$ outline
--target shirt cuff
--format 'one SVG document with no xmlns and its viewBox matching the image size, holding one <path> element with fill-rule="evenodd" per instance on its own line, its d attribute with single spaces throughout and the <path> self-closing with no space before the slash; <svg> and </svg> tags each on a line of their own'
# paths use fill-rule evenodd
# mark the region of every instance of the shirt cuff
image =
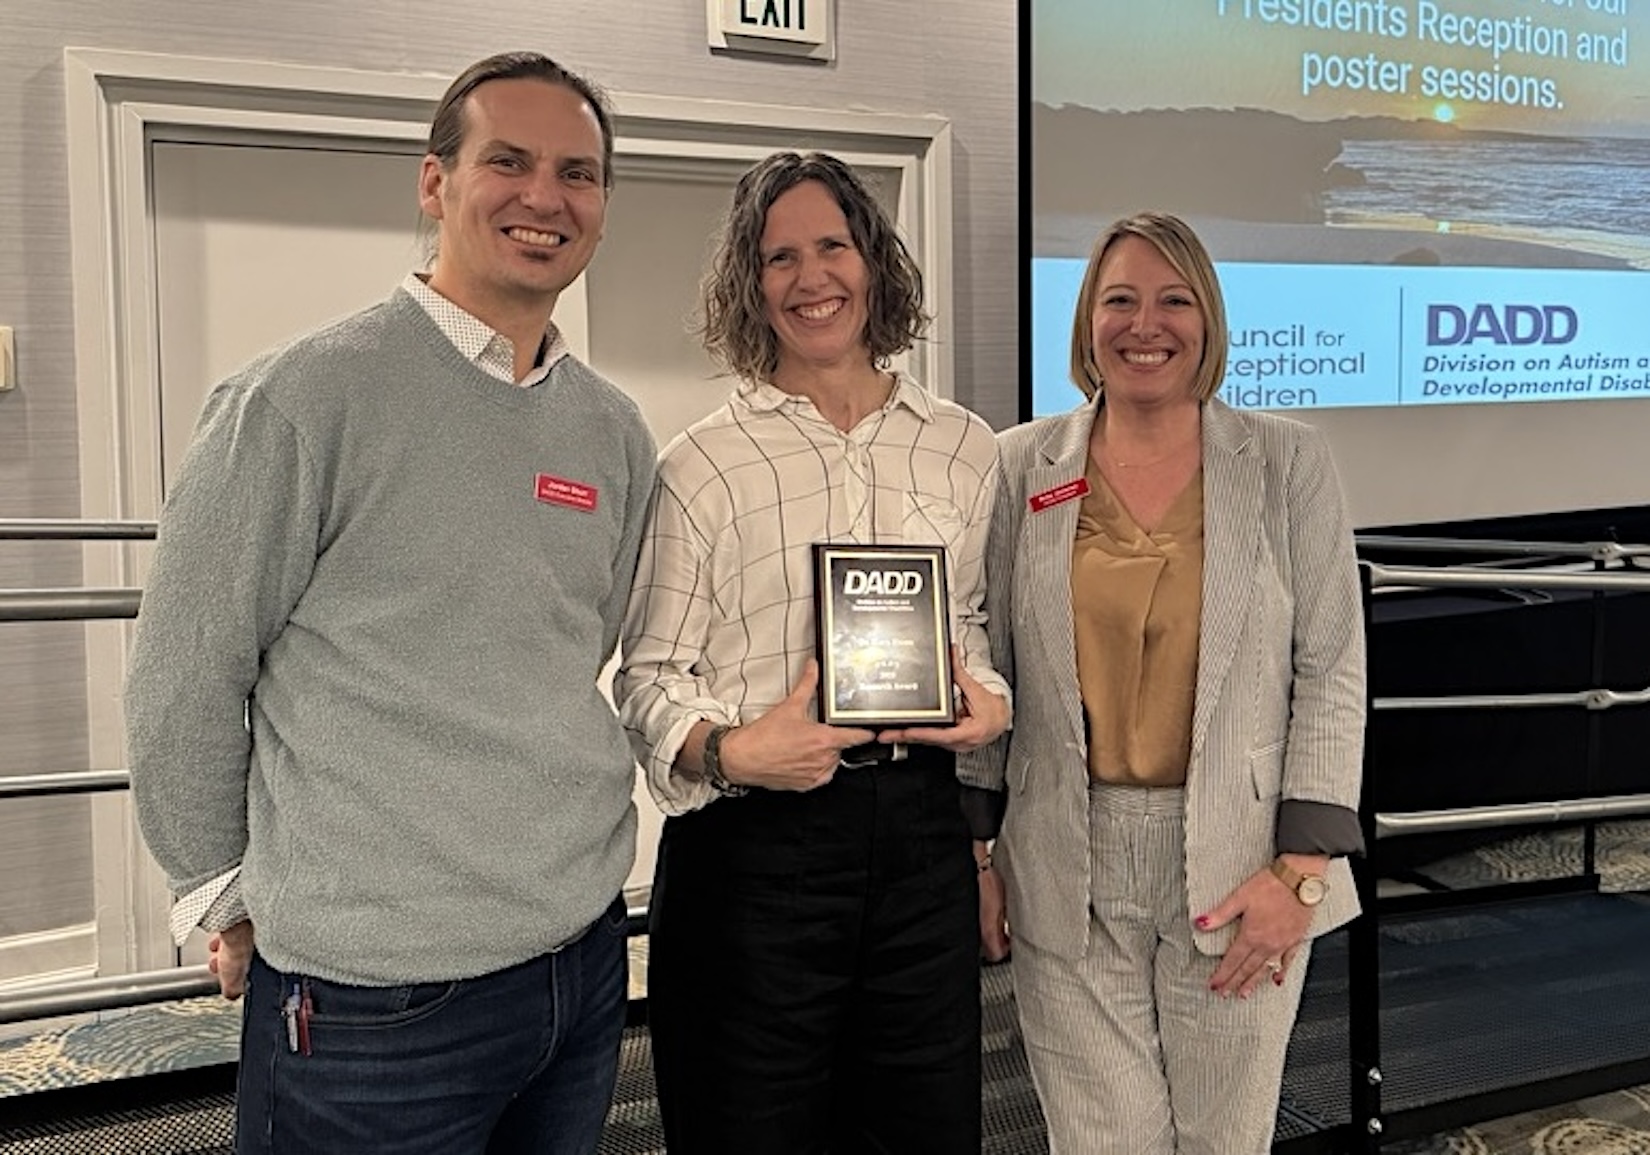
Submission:
<svg viewBox="0 0 1650 1155">
<path fill-rule="evenodd" d="M 961 806 L 973 839 L 980 841 L 988 841 L 998 836 L 1006 810 L 1007 798 L 1004 792 L 962 784 Z"/>
<path fill-rule="evenodd" d="M 1364 840 L 1356 811 L 1335 804 L 1286 798 L 1279 804 L 1275 840 L 1276 852 L 1337 857 L 1364 853 Z"/>
<path fill-rule="evenodd" d="M 718 798 L 718 793 L 705 779 L 690 779 L 676 772 L 674 763 L 693 728 L 702 720 L 717 724 L 734 724 L 724 718 L 719 718 L 702 711 L 692 711 L 676 719 L 649 753 L 645 766 L 649 788 L 656 804 L 667 817 L 683 815 L 702 808 Z"/>
<path fill-rule="evenodd" d="M 179 898 L 169 914 L 169 930 L 176 946 L 182 946 L 196 927 L 213 932 L 224 930 L 248 918 L 241 891 L 240 880 L 241 867 L 237 865 Z"/>
</svg>

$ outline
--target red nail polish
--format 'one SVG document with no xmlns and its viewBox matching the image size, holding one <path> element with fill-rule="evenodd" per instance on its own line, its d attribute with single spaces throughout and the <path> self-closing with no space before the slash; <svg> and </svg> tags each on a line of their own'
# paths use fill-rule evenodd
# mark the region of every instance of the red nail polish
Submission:
<svg viewBox="0 0 1650 1155">
<path fill-rule="evenodd" d="M 1210 920 L 1208 916 L 1203 915 L 1197 917 L 1194 921 L 1194 925 L 1199 929 L 1206 929 Z"/>
</svg>

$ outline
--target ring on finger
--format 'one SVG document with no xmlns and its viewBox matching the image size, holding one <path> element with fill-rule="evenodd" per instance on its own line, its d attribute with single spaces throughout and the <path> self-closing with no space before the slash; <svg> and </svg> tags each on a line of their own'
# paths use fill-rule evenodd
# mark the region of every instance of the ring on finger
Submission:
<svg viewBox="0 0 1650 1155">
<path fill-rule="evenodd" d="M 1281 958 L 1270 958 L 1265 961 L 1265 965 L 1272 974 L 1277 974 L 1282 972 L 1284 968 Z"/>
</svg>

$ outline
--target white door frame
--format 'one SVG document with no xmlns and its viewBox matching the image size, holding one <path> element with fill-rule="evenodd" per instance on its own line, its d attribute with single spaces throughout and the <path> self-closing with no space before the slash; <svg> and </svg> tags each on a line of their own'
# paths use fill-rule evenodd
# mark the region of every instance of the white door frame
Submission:
<svg viewBox="0 0 1650 1155">
<path fill-rule="evenodd" d="M 161 498 L 159 339 L 149 159 L 153 142 L 286 144 L 318 148 L 418 150 L 448 77 L 69 47 L 64 50 L 82 516 L 91 519 L 153 519 Z M 900 172 L 897 219 L 924 277 L 935 325 L 908 361 L 915 375 L 942 396 L 953 396 L 951 301 L 951 131 L 945 118 L 829 110 L 621 93 L 612 95 L 616 116 L 615 169 L 685 178 L 708 163 L 750 162 L 780 148 L 825 148 L 853 164 Z M 107 975 L 170 966 L 176 957 L 165 927 L 169 900 L 163 877 L 141 846 L 128 795 L 103 795 L 92 798 L 99 973 Z M 86 629 L 89 767 L 105 770 L 125 766 L 120 690 L 131 624 L 89 623 Z M 141 586 L 150 547 L 99 543 L 84 551 L 85 586 Z M 576 351 L 588 347 L 582 280 L 559 303 L 557 321 Z"/>
</svg>

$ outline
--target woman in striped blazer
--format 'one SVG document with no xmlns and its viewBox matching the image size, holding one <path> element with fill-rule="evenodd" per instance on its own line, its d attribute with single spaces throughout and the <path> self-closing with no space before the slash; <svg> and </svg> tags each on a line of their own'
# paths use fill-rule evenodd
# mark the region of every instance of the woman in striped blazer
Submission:
<svg viewBox="0 0 1650 1155">
<path fill-rule="evenodd" d="M 1005 791 L 1006 813 L 996 849 L 1014 939 L 1013 968 L 1023 1034 L 1056 1155 L 1263 1155 L 1270 1146 L 1286 1047 L 1298 1005 L 1312 938 L 1351 919 L 1359 910 L 1345 856 L 1362 848 L 1357 817 L 1365 700 L 1363 634 L 1351 526 L 1324 438 L 1299 422 L 1231 409 L 1215 397 L 1224 373 L 1228 331 L 1214 266 L 1195 234 L 1178 218 L 1149 212 L 1117 222 L 1096 241 L 1072 325 L 1071 374 L 1089 401 L 1076 410 L 1001 434 L 1002 474 L 988 548 L 988 610 L 994 657 L 1015 690 L 1014 730 L 964 761 L 968 781 Z"/>
</svg>

